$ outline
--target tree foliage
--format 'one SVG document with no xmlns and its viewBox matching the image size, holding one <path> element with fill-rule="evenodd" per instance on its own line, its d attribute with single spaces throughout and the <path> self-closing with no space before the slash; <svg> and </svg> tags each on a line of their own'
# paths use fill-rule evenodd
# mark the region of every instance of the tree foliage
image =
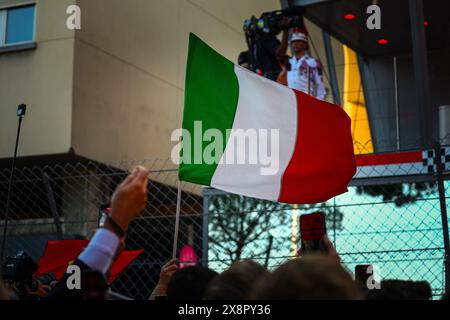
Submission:
<svg viewBox="0 0 450 320">
<path fill-rule="evenodd" d="M 265 258 L 269 248 L 269 239 L 274 233 L 271 252 L 276 252 L 283 249 L 288 250 L 290 246 L 292 215 L 292 205 L 228 194 L 230 195 L 210 197 L 209 218 L 209 239 L 211 252 L 216 260 L 228 260 L 232 262 L 247 258 Z M 326 212 L 328 226 L 341 229 L 343 214 L 326 204 L 299 206 L 300 214 L 308 212 L 321 211 Z"/>
<path fill-rule="evenodd" d="M 433 182 L 414 182 L 412 183 L 389 184 L 385 185 L 363 186 L 358 186 L 356 190 L 357 194 L 362 195 L 368 195 L 374 197 L 381 197 L 383 201 L 391 201 L 398 207 L 405 206 L 403 205 L 415 203 L 417 200 L 425 198 L 433 194 L 436 190 L 436 184 Z"/>
</svg>

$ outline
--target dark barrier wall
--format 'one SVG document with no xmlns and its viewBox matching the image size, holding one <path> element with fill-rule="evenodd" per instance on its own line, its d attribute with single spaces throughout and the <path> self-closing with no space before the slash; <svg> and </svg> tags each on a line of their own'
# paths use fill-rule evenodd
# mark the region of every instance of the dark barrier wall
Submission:
<svg viewBox="0 0 450 320">
<path fill-rule="evenodd" d="M 359 61 L 370 123 L 375 151 L 380 152 L 394 151 L 397 147 L 397 132 L 395 98 L 394 63 L 392 57 L 360 57 Z M 417 103 L 413 64 L 411 55 L 397 57 L 398 73 L 398 85 L 400 137 L 400 150 L 417 149 L 420 145 L 420 125 L 421 117 Z M 450 104 L 450 49 L 442 49 L 428 52 L 431 101 L 433 108 L 437 108 L 442 105 Z"/>
</svg>

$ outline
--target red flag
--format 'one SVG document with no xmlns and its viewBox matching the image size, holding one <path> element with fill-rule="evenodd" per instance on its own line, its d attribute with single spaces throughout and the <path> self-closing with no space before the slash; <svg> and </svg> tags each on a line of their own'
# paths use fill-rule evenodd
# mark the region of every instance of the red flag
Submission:
<svg viewBox="0 0 450 320">
<path fill-rule="evenodd" d="M 89 242 L 88 240 L 64 240 L 62 241 L 48 241 L 42 257 L 38 262 L 38 271 L 34 274 L 37 276 L 41 276 L 47 273 L 52 272 L 58 280 L 62 278 L 68 267 L 73 261 L 75 261 Z M 129 265 L 132 262 L 144 251 L 142 248 L 141 250 L 129 251 L 122 251 L 118 258 L 113 263 L 110 269 L 110 274 L 108 280 L 110 284 L 114 282 Z"/>
<path fill-rule="evenodd" d="M 37 276 L 41 276 L 47 273 L 52 272 L 58 280 L 62 278 L 67 269 L 68 265 L 77 259 L 77 258 L 90 241 L 87 240 L 66 240 L 62 241 L 48 241 L 42 257 L 38 262 L 38 269 L 35 275 Z"/>
<path fill-rule="evenodd" d="M 119 256 L 114 262 L 111 267 L 109 276 L 108 283 L 111 284 L 122 274 L 129 265 L 130 264 L 142 254 L 144 250 L 140 249 L 141 250 L 127 251 L 122 251 L 122 252 Z"/>
</svg>

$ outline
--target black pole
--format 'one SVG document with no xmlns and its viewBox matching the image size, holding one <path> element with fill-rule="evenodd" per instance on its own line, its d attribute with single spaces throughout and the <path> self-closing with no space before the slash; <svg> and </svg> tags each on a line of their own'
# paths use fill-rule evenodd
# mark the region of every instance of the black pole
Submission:
<svg viewBox="0 0 450 320">
<path fill-rule="evenodd" d="M 328 69 L 330 85 L 331 85 L 333 96 L 333 100 L 335 104 L 340 105 L 341 105 L 340 97 L 339 93 L 339 89 L 336 72 L 335 66 L 335 62 L 333 53 L 332 48 L 330 35 L 325 31 L 322 31 L 324 46 L 326 54 Z"/>
<path fill-rule="evenodd" d="M 431 103 L 429 81 L 429 76 L 427 50 L 426 37 L 423 25 L 424 21 L 423 4 L 423 0 L 409 0 L 409 8 L 411 29 L 412 41 L 412 50 L 414 71 L 414 75 L 416 83 L 416 96 L 418 107 L 418 111 L 421 118 L 421 145 L 423 149 L 432 148 L 434 143 L 437 139 L 437 130 L 433 130 L 438 126 L 436 107 L 434 109 Z"/>
<path fill-rule="evenodd" d="M 61 222 L 60 217 L 58 213 L 56 202 L 54 197 L 54 193 L 50 183 L 50 179 L 48 175 L 44 171 L 43 176 L 43 183 L 46 190 L 47 197 L 49 204 L 50 210 L 52 213 L 54 223 L 56 230 L 56 234 L 59 240 L 63 240 L 64 237 L 63 226 Z"/>
<path fill-rule="evenodd" d="M 4 224 L 3 237 L 1 246 L 0 257 L 0 262 L 3 262 L 5 248 L 6 242 L 7 227 L 8 221 L 8 215 L 10 207 L 10 200 L 12 191 L 14 175 L 15 163 L 17 155 L 20 133 L 22 121 L 25 115 L 26 105 L 19 105 L 17 112 L 17 115 L 19 118 L 17 133 L 15 145 L 14 155 L 12 161 L 11 171 L 9 180 L 7 197 L 5 213 L 4 218 Z"/>
<path fill-rule="evenodd" d="M 442 155 L 444 154 L 441 149 L 442 149 L 439 143 L 436 143 L 435 147 L 436 167 L 438 188 L 440 204 L 442 227 L 443 232 L 444 252 L 444 260 L 445 282 L 445 292 L 448 293 L 450 292 L 450 248 L 449 231 L 448 224 L 447 207 L 446 202 L 444 185 L 443 178 L 443 164 L 441 160 Z"/>
<path fill-rule="evenodd" d="M 271 234 L 269 237 L 269 241 L 268 248 L 266 254 L 264 265 L 266 269 L 268 268 L 268 264 L 270 256 L 270 254 L 272 247 L 273 241 L 273 237 Z"/>
<path fill-rule="evenodd" d="M 399 103 L 399 97 L 398 76 L 398 69 L 397 56 L 394 56 L 393 60 L 394 78 L 394 90 L 395 90 L 394 94 L 395 102 L 396 122 L 396 133 L 397 147 L 397 151 L 400 151 L 400 124 Z"/>
<path fill-rule="evenodd" d="M 203 191 L 203 207 L 202 228 L 202 266 L 207 267 L 208 267 L 208 262 L 209 240 L 209 194 L 205 191 L 207 191 L 206 187 Z"/>
</svg>

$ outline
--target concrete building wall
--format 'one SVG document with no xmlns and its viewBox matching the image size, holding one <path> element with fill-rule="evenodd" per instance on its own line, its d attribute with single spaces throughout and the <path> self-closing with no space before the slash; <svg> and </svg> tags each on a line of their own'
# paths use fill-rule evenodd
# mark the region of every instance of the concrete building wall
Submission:
<svg viewBox="0 0 450 320">
<path fill-rule="evenodd" d="M 27 114 L 23 124 L 19 151 L 19 156 L 43 155 L 47 154 L 66 153 L 70 149 L 72 116 L 72 88 L 74 41 L 74 32 L 66 29 L 66 8 L 76 0 L 0 0 L 0 9 L 14 5 L 36 3 L 36 35 L 37 49 L 20 52 L 13 52 L 0 54 L 0 158 L 9 158 L 13 155 L 17 124 L 16 109 L 19 104 L 24 103 L 28 105 Z"/>
<path fill-rule="evenodd" d="M 185 69 L 189 32 L 194 32 L 221 53 L 235 62 L 239 52 L 246 49 L 245 39 L 242 30 L 243 20 L 254 15 L 258 16 L 265 11 L 278 9 L 280 5 L 278 0 L 219 1 L 215 0 L 128 0 L 77 0 L 82 12 L 82 29 L 76 33 L 75 50 L 74 97 L 72 142 L 75 152 L 79 155 L 104 162 L 137 160 L 169 157 L 174 143 L 170 142 L 171 131 L 181 126 Z"/>
</svg>

